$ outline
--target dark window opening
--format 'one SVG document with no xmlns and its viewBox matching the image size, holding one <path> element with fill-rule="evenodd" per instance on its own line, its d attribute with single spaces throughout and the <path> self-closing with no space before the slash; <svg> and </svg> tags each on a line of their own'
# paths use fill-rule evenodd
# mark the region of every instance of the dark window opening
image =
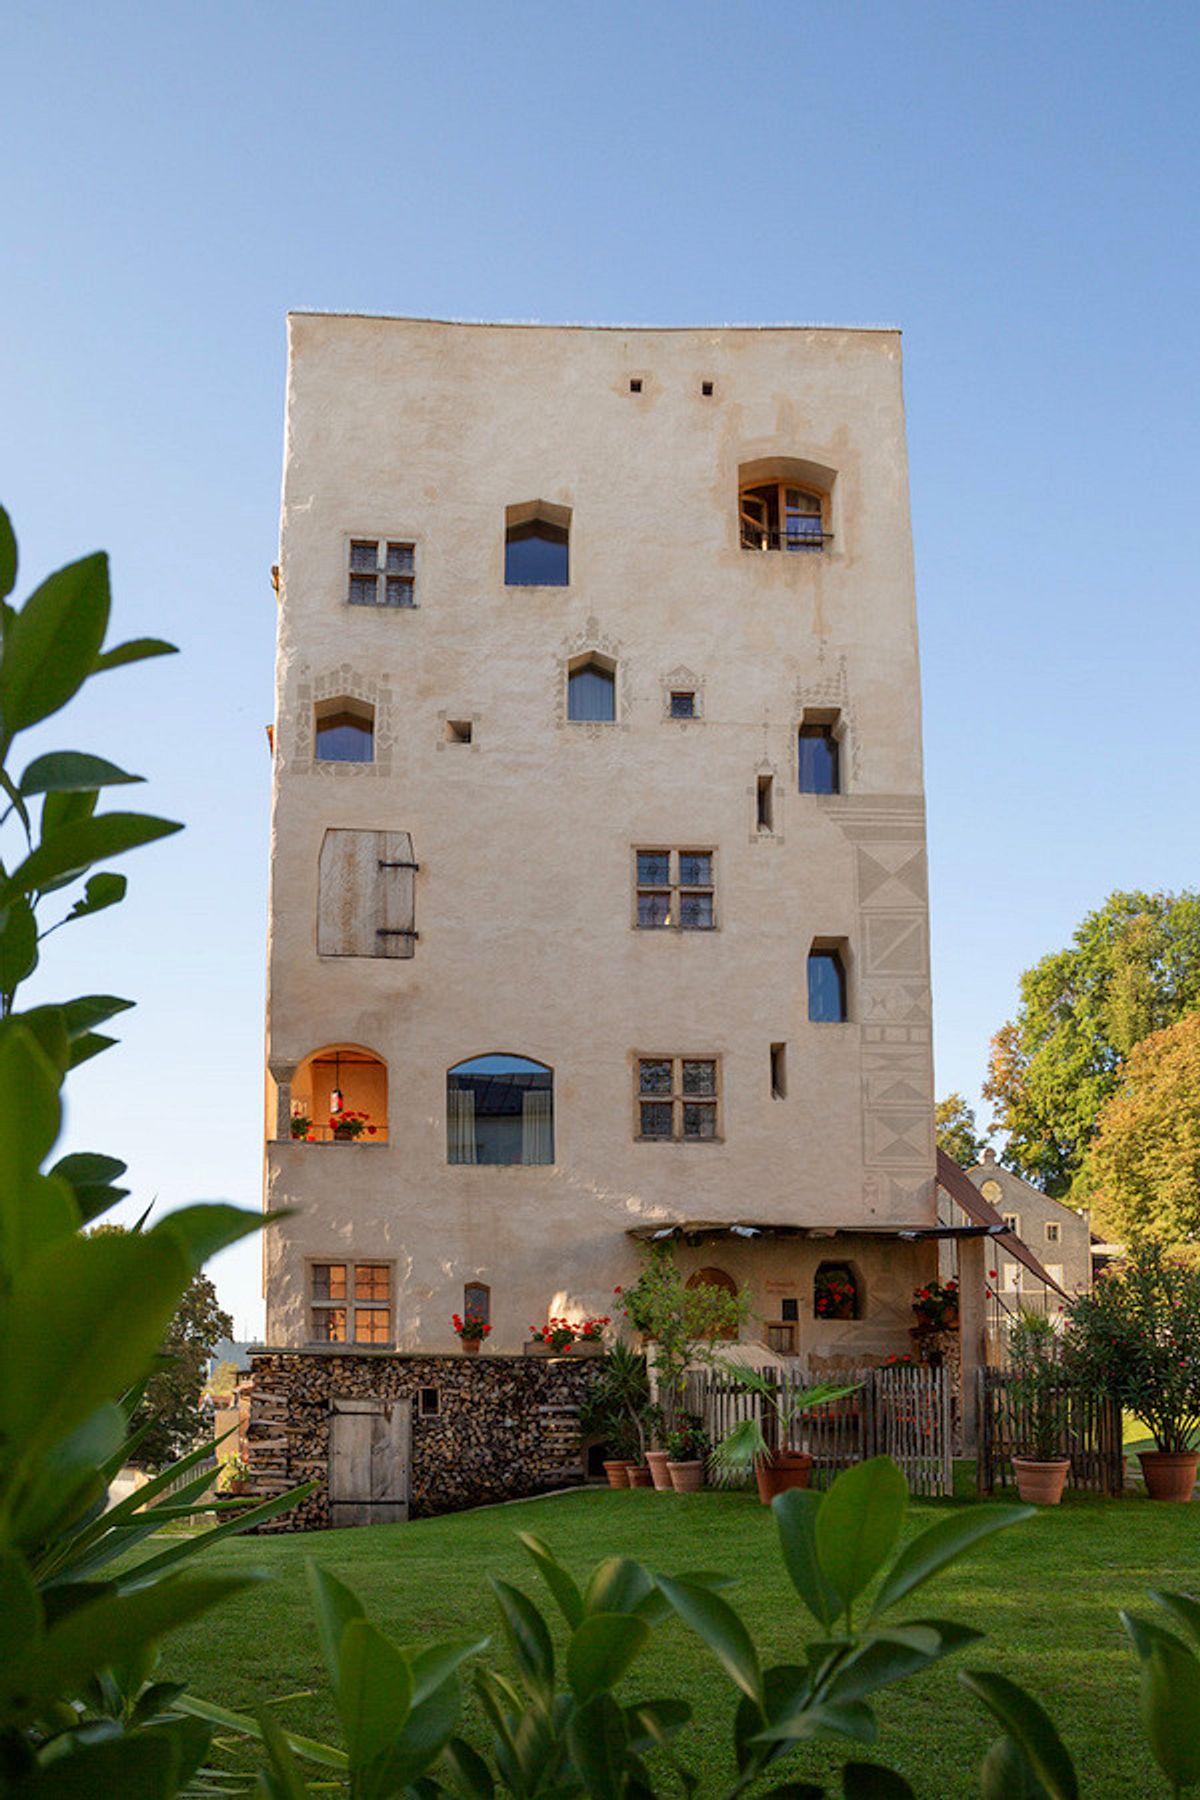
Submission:
<svg viewBox="0 0 1200 1800">
<path fill-rule="evenodd" d="M 778 1043 L 770 1045 L 770 1076 L 772 1097 L 778 1099 L 786 1097 L 787 1088 L 786 1075 L 786 1044 Z"/>
<path fill-rule="evenodd" d="M 318 715 L 316 722 L 316 759 L 322 761 L 368 763 L 373 761 L 373 716 L 344 708 Z"/>
<path fill-rule="evenodd" d="M 845 971 L 840 954 L 835 950 L 813 950 L 808 957 L 808 1015 L 811 1022 L 844 1022 L 847 1018 Z"/>
<path fill-rule="evenodd" d="M 596 662 L 588 661 L 568 674 L 568 720 L 580 722 L 615 722 L 615 671 L 604 667 Z"/>
<path fill-rule="evenodd" d="M 799 790 L 804 793 L 817 794 L 836 794 L 840 792 L 840 747 L 831 724 L 803 724 L 799 729 L 798 749 Z"/>
<path fill-rule="evenodd" d="M 630 392 L 637 394 L 642 392 L 643 386 L 642 378 L 632 378 L 630 381 Z"/>
<path fill-rule="evenodd" d="M 696 709 L 696 696 L 694 691 L 672 691 L 670 697 L 670 716 L 674 718 L 693 718 L 697 716 Z"/>
<path fill-rule="evenodd" d="M 701 382 L 701 392 L 704 397 L 711 397 L 714 392 L 714 383 L 710 380 L 706 380 Z"/>
<path fill-rule="evenodd" d="M 445 720 L 445 742 L 456 744 L 468 744 L 472 743 L 473 729 L 472 721 Z"/>
<path fill-rule="evenodd" d="M 505 564 L 505 584 L 519 586 L 550 585 L 569 585 L 569 534 L 567 526 L 535 517 L 518 524 L 510 524 L 506 531 Z"/>
<path fill-rule="evenodd" d="M 471 1059 L 450 1070 L 447 1077 L 447 1158 L 453 1164 L 518 1165 L 553 1164 L 554 1158 L 553 1077 L 549 1067 L 519 1056 L 494 1055 Z"/>
<path fill-rule="evenodd" d="M 797 1298 L 789 1297 L 781 1299 L 781 1319 L 785 1322 L 795 1323 L 799 1321 L 799 1302 Z"/>
<path fill-rule="evenodd" d="M 419 1410 L 422 1417 L 436 1416 L 440 1414 L 440 1391 L 436 1388 L 421 1388 L 420 1393 Z"/>
<path fill-rule="evenodd" d="M 756 805 L 756 823 L 759 830 L 773 832 L 773 775 L 758 775 L 757 782 Z"/>
</svg>

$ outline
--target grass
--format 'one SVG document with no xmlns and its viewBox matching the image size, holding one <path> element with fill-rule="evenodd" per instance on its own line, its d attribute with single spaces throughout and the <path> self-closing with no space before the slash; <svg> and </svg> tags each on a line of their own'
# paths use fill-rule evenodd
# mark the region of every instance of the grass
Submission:
<svg viewBox="0 0 1200 1800">
<path fill-rule="evenodd" d="M 627 1554 L 664 1573 L 716 1568 L 738 1578 L 730 1592 L 766 1662 L 802 1660 L 802 1643 L 815 1633 L 784 1573 L 772 1519 L 750 1494 L 708 1491 L 691 1497 L 636 1492 L 590 1491 L 439 1519 L 344 1532 L 237 1540 L 205 1557 L 205 1572 L 261 1568 L 274 1579 L 168 1640 L 163 1671 L 205 1697 L 239 1708 L 259 1698 L 316 1690 L 285 1705 L 280 1716 L 295 1729 L 321 1737 L 338 1737 L 307 1598 L 304 1560 L 315 1557 L 361 1596 L 372 1619 L 399 1642 L 491 1630 L 498 1659 L 506 1660 L 487 1583 L 489 1573 L 515 1582 L 553 1609 L 515 1533 L 523 1528 L 544 1537 L 578 1577 L 608 1554 Z M 1032 1689 L 1049 1709 L 1075 1758 L 1084 1794 L 1103 1800 L 1143 1800 L 1164 1791 L 1137 1717 L 1135 1663 L 1116 1615 L 1119 1607 L 1149 1612 L 1148 1586 L 1200 1591 L 1196 1509 L 1127 1497 L 1112 1501 L 1068 1493 L 1063 1504 L 997 1536 L 921 1590 L 909 1613 L 958 1620 L 988 1632 L 988 1641 L 966 1653 L 966 1664 L 997 1669 Z M 953 1677 L 961 1656 L 880 1699 L 880 1742 L 874 1754 L 903 1771 L 922 1800 L 959 1800 L 976 1789 L 978 1762 L 997 1731 Z M 697 1715 L 688 1761 L 702 1777 L 701 1794 L 719 1794 L 734 1767 L 728 1750 L 734 1691 L 697 1639 L 673 1622 L 656 1633 L 628 1683 L 629 1697 L 682 1696 Z M 824 1774 L 847 1757 L 815 1748 L 798 1752 L 783 1768 L 795 1776 Z M 913 1502 L 908 1531 L 917 1529 L 971 1500 Z M 480 1737 L 478 1714 L 467 1711 L 466 1735 Z"/>
</svg>

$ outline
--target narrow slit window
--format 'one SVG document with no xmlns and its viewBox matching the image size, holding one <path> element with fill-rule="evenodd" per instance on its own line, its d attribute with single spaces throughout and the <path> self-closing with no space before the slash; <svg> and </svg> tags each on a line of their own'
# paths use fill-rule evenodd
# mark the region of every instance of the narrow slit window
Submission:
<svg viewBox="0 0 1200 1800">
<path fill-rule="evenodd" d="M 774 778 L 772 774 L 758 775 L 757 782 L 756 807 L 756 821 L 758 830 L 766 832 L 774 832 Z"/>
<path fill-rule="evenodd" d="M 806 723 L 800 727 L 798 745 L 799 790 L 811 794 L 836 794 L 840 792 L 840 749 L 833 725 L 828 723 Z"/>
<path fill-rule="evenodd" d="M 786 1097 L 787 1088 L 786 1075 L 786 1043 L 777 1043 L 770 1046 L 770 1070 L 771 1092 L 773 1098 L 782 1099 Z"/>
</svg>

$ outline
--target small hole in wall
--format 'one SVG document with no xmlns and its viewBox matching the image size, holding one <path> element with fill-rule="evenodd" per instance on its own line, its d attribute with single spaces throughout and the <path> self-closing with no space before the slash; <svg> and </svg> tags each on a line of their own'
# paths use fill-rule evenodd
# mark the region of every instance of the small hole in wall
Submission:
<svg viewBox="0 0 1200 1800">
<path fill-rule="evenodd" d="M 631 393 L 640 394 L 643 389 L 643 383 L 641 378 L 632 378 L 629 385 Z"/>
<path fill-rule="evenodd" d="M 419 1405 L 420 1415 L 424 1417 L 440 1415 L 440 1391 L 435 1388 L 421 1388 L 420 1393 L 420 1401 Z"/>
<path fill-rule="evenodd" d="M 703 397 L 712 397 L 714 392 L 714 383 L 710 380 L 706 380 L 701 382 L 701 392 Z"/>
<path fill-rule="evenodd" d="M 455 744 L 468 744 L 472 742 L 473 730 L 472 721 L 468 720 L 462 721 L 448 719 L 445 723 L 445 742 Z"/>
</svg>

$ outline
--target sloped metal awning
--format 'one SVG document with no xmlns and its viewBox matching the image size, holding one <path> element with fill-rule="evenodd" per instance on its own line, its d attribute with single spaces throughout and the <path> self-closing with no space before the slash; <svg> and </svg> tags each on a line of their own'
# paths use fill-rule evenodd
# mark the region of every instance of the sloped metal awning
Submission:
<svg viewBox="0 0 1200 1800">
<path fill-rule="evenodd" d="M 1070 1298 L 1018 1236 L 1005 1226 L 1002 1216 L 983 1196 L 964 1170 L 946 1153 L 938 1147 L 937 1154 L 937 1183 L 976 1225 L 986 1227 L 989 1234 L 995 1236 L 1000 1246 L 1024 1266 L 1035 1278 L 1066 1299 Z"/>
<path fill-rule="evenodd" d="M 887 1240 L 917 1241 L 1009 1235 L 1001 1220 L 995 1225 L 972 1224 L 964 1226 L 926 1225 L 804 1225 L 748 1220 L 724 1221 L 688 1221 L 628 1227 L 626 1235 L 640 1242 L 666 1241 L 692 1238 L 703 1239 L 727 1237 L 744 1239 L 789 1237 L 827 1240 L 840 1237 L 871 1237 Z"/>
</svg>

